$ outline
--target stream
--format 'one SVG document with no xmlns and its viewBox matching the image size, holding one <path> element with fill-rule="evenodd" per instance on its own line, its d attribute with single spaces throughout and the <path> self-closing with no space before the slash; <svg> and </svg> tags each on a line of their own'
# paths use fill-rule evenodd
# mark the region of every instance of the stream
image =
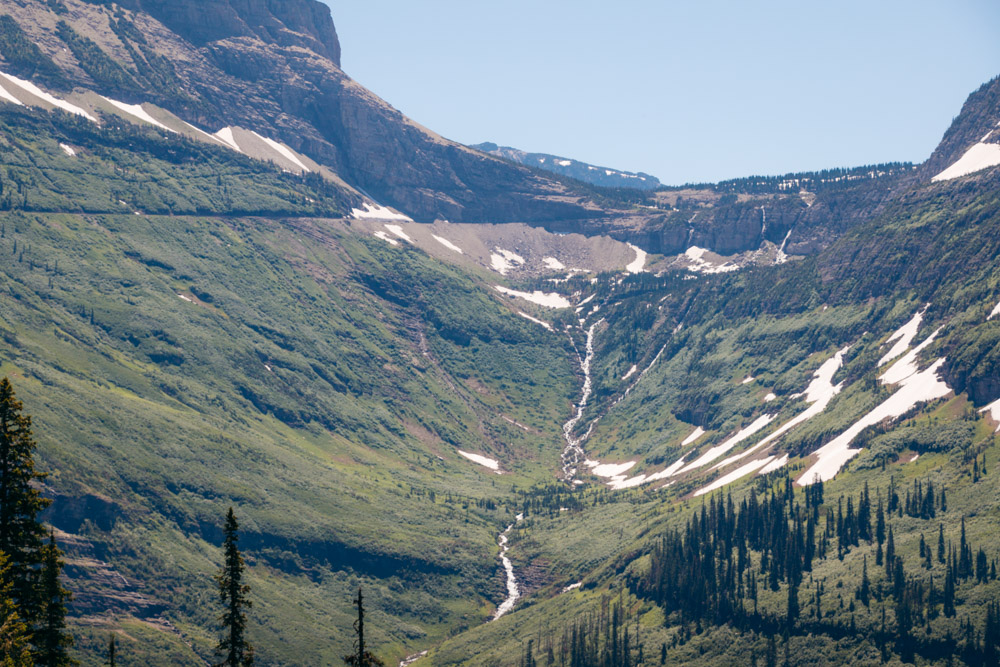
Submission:
<svg viewBox="0 0 1000 667">
<path fill-rule="evenodd" d="M 594 355 L 594 338 L 596 326 L 603 320 L 599 320 L 587 330 L 585 356 L 581 357 L 571 337 L 571 342 L 577 354 L 584 376 L 584 381 L 580 401 L 577 405 L 574 416 L 563 425 L 563 433 L 566 444 L 562 454 L 562 463 L 563 479 L 568 483 L 573 483 L 578 467 L 586 457 L 582 444 L 588 436 L 590 431 L 579 438 L 574 438 L 572 434 L 574 428 L 582 418 L 592 391 L 592 382 L 590 370 Z"/>
<path fill-rule="evenodd" d="M 515 522 L 509 525 L 500 535 L 498 539 L 498 543 L 501 549 L 500 555 L 502 563 L 506 572 L 506 579 L 508 595 L 504 601 L 496 610 L 491 620 L 495 620 L 508 612 L 513 608 L 520 596 L 520 590 L 517 582 L 512 563 L 507 556 L 509 548 L 508 539 L 508 535 L 515 525 L 523 519 L 523 514 L 517 514 Z"/>
</svg>

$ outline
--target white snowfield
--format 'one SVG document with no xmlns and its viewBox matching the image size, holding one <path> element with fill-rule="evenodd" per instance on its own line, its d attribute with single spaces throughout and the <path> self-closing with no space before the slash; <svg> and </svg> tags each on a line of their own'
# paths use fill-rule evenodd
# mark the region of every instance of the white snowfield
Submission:
<svg viewBox="0 0 1000 667">
<path fill-rule="evenodd" d="M 507 273 L 517 265 L 523 265 L 525 262 L 524 258 L 511 251 L 500 248 L 495 248 L 495 252 L 491 254 L 491 268 L 502 275 L 507 275 Z"/>
<path fill-rule="evenodd" d="M 488 468 L 499 473 L 499 463 L 495 460 L 478 454 L 470 453 L 461 450 L 457 450 L 459 454 L 469 460 L 480 465 Z"/>
<path fill-rule="evenodd" d="M 618 477 L 622 475 L 636 465 L 636 461 L 632 461 L 618 464 L 603 464 L 598 461 L 590 460 L 585 460 L 584 464 L 591 469 L 591 473 L 599 477 L 611 478 Z"/>
<path fill-rule="evenodd" d="M 977 143 L 970 148 L 952 165 L 932 178 L 933 183 L 950 180 L 971 174 L 1000 164 L 1000 145 L 991 143 Z"/>
<path fill-rule="evenodd" d="M 4 88 L 0 85 L 0 100 L 7 101 L 5 102 L 11 103 L 17 106 L 23 106 L 23 103 L 15 97 Z"/>
<path fill-rule="evenodd" d="M 564 264 L 556 258 L 552 257 L 543 257 L 543 262 L 547 268 L 554 270 L 562 270 L 566 268 Z"/>
<path fill-rule="evenodd" d="M 569 166 L 572 164 L 572 160 L 555 160 L 555 162 L 559 165 L 564 167 Z"/>
<path fill-rule="evenodd" d="M 897 419 L 920 403 L 932 401 L 947 396 L 952 389 L 938 377 L 938 372 L 945 362 L 944 358 L 937 359 L 928 369 L 917 373 L 915 363 L 908 360 L 908 355 L 893 366 L 886 375 L 901 367 L 900 374 L 905 370 L 914 372 L 896 382 L 900 388 L 888 399 L 863 417 L 842 434 L 815 452 L 817 460 L 798 480 L 799 485 L 811 484 L 817 479 L 827 481 L 833 478 L 844 464 L 860 452 L 860 449 L 851 449 L 850 445 L 864 429 L 888 419 Z"/>
<path fill-rule="evenodd" d="M 721 444 L 711 448 L 697 459 L 679 471 L 681 474 L 701 467 L 707 465 L 735 447 L 739 443 L 751 437 L 771 423 L 776 416 L 766 414 L 759 417 L 752 423 L 739 431 Z"/>
<path fill-rule="evenodd" d="M 461 248 L 456 245 L 447 239 L 443 237 L 436 235 L 432 234 L 433 238 L 441 244 L 447 248 L 460 254 L 464 254 Z"/>
<path fill-rule="evenodd" d="M 998 303 L 989 316 L 988 319 L 991 319 L 995 317 L 1000 316 L 1000 303 Z"/>
<path fill-rule="evenodd" d="M 980 410 L 980 413 L 988 413 L 993 420 L 999 423 L 996 432 L 1000 432 L 1000 398 L 998 400 L 988 405 Z"/>
<path fill-rule="evenodd" d="M 913 375 L 917 372 L 917 359 L 919 354 L 931 344 L 941 329 L 938 329 L 919 345 L 911 350 L 888 369 L 880 378 L 881 384 L 898 384 L 907 378 Z"/>
<path fill-rule="evenodd" d="M 60 147 L 66 155 L 72 157 L 76 156 L 76 152 L 73 148 L 68 145 L 64 143 L 59 144 Z"/>
<path fill-rule="evenodd" d="M 754 381 L 756 379 L 752 376 L 746 376 L 741 382 L 741 384 L 745 385 L 750 383 Z"/>
<path fill-rule="evenodd" d="M 637 365 L 633 364 L 629 370 L 622 378 L 623 381 L 628 379 L 637 372 L 638 368 Z"/>
<path fill-rule="evenodd" d="M 82 116 L 93 122 L 97 122 L 97 119 L 83 109 L 61 99 L 57 98 L 42 90 L 30 82 L 0 71 L 0 76 L 8 82 L 13 85 L 20 88 L 25 92 L 50 104 L 69 113 Z"/>
<path fill-rule="evenodd" d="M 832 379 L 836 373 L 843 365 L 843 356 L 851 347 L 847 346 L 838 352 L 831 358 L 824 362 L 814 374 L 813 379 L 803 394 L 810 407 L 784 424 L 756 445 L 741 453 L 728 458 L 714 466 L 713 469 L 725 467 L 750 455 L 775 442 L 785 434 L 797 426 L 822 413 L 833 399 L 842 390 L 842 384 L 832 385 Z"/>
<path fill-rule="evenodd" d="M 878 362 L 879 367 L 901 355 L 909 349 L 916 336 L 923 318 L 924 309 L 917 313 L 905 324 L 890 337 L 886 342 L 887 344 L 896 341 L 893 346 Z"/>
<path fill-rule="evenodd" d="M 535 318 L 528 314 L 517 310 L 517 314 L 526 319 L 542 326 L 549 331 L 553 331 L 552 327 L 549 323 L 539 319 Z"/>
<path fill-rule="evenodd" d="M 412 238 L 407 235 L 399 225 L 384 224 L 385 228 L 393 234 L 399 238 L 409 243 L 413 243 Z"/>
<path fill-rule="evenodd" d="M 683 457 L 677 461 L 658 473 L 654 473 L 649 475 L 643 474 L 628 478 L 624 474 L 612 477 L 608 482 L 608 486 L 615 490 L 622 490 L 636 487 L 669 478 L 677 474 L 680 469 L 684 464 L 684 459 Z"/>
<path fill-rule="evenodd" d="M 682 448 L 694 442 L 703 435 L 705 434 L 704 428 L 698 427 L 681 443 Z"/>
<path fill-rule="evenodd" d="M 352 209 L 351 216 L 357 219 L 389 220 L 394 221 L 413 222 L 410 218 L 400 213 L 395 212 L 386 207 L 376 204 L 364 202 L 364 209 Z"/>
<path fill-rule="evenodd" d="M 555 293 L 546 293 L 539 291 L 535 291 L 530 293 L 515 290 L 500 286 L 495 286 L 496 290 L 504 294 L 529 301 L 538 305 L 550 308 L 558 309 L 571 307 L 571 303 L 562 295 Z"/>
<path fill-rule="evenodd" d="M 636 257 L 631 263 L 626 266 L 626 269 L 629 273 L 634 274 L 642 273 L 646 262 L 647 254 L 646 252 L 633 244 L 629 243 L 629 247 L 636 253 Z"/>
<path fill-rule="evenodd" d="M 103 99 L 121 111 L 143 122 L 154 126 L 165 131 L 176 134 L 176 131 L 169 128 L 154 118 L 140 105 L 134 105 L 128 104 L 106 97 L 102 96 Z"/>
<path fill-rule="evenodd" d="M 772 392 L 767 394 L 764 399 L 764 402 L 770 402 L 776 400 L 777 396 Z"/>
<path fill-rule="evenodd" d="M 779 458 L 775 459 L 759 470 L 758 475 L 764 475 L 778 470 L 786 465 L 789 460 L 789 456 L 787 453 Z"/>
</svg>

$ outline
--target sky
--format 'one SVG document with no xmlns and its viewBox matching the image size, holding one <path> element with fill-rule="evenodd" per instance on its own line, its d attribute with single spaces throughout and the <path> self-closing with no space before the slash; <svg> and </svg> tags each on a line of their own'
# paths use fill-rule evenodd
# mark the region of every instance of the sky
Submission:
<svg viewBox="0 0 1000 667">
<path fill-rule="evenodd" d="M 502 0 L 323 0 L 330 5 L 342 46 L 344 71 L 417 122 L 453 140 L 468 144 L 489 141 L 533 152 L 545 152 L 613 168 L 651 173 L 669 185 L 893 161 L 921 161 L 929 156 L 970 92 L 1000 73 L 1000 4 L 994 0 L 842 0 L 831 2 L 719 0 Z"/>
</svg>

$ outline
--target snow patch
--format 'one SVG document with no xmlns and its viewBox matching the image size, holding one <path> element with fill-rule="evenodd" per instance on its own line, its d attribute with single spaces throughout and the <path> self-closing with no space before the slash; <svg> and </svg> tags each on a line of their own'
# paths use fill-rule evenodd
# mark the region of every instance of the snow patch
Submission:
<svg viewBox="0 0 1000 667">
<path fill-rule="evenodd" d="M 571 165 L 573 161 L 569 160 L 555 160 L 556 164 L 560 166 L 566 167 Z"/>
<path fill-rule="evenodd" d="M 643 272 L 647 256 L 646 252 L 633 244 L 629 243 L 629 247 L 636 253 L 636 257 L 631 263 L 626 266 L 627 271 L 632 274 L 637 274 Z"/>
<path fill-rule="evenodd" d="M 680 471 L 683 473 L 704 466 L 718 458 L 730 450 L 742 441 L 753 436 L 773 421 L 775 416 L 765 414 L 721 444 L 711 448 L 700 457 Z"/>
<path fill-rule="evenodd" d="M 723 487 L 772 463 L 775 457 L 770 455 L 767 458 L 751 462 L 719 478 L 710 484 L 700 489 L 694 493 L 694 496 L 701 496 Z"/>
<path fill-rule="evenodd" d="M 549 331 L 553 331 L 552 327 L 549 323 L 539 319 L 532 317 L 532 316 L 520 311 L 517 311 L 517 314 L 525 318 L 530 321 L 540 325 Z"/>
<path fill-rule="evenodd" d="M 603 464 L 598 461 L 589 460 L 585 460 L 584 464 L 591 469 L 591 473 L 598 477 L 611 478 L 620 476 L 636 465 L 636 461 L 632 461 L 618 464 Z"/>
<path fill-rule="evenodd" d="M 887 370 L 880 378 L 881 384 L 898 384 L 907 378 L 918 372 L 917 363 L 917 358 L 919 354 L 931 344 L 941 329 L 938 329 L 919 345 L 914 348 Z"/>
<path fill-rule="evenodd" d="M 630 369 L 622 378 L 622 380 L 626 380 L 636 373 L 638 369 L 637 370 L 637 365 L 633 364 Z"/>
<path fill-rule="evenodd" d="M 989 319 L 991 319 L 995 317 L 1000 316 L 1000 303 L 998 303 L 996 307 L 993 309 L 988 318 Z"/>
<path fill-rule="evenodd" d="M 364 202 L 364 210 L 360 209 L 352 209 L 351 216 L 357 219 L 394 220 L 408 222 L 412 222 L 412 219 L 402 213 L 397 213 L 386 207 L 376 204 Z"/>
<path fill-rule="evenodd" d="M 234 150 L 241 153 L 243 152 L 237 143 L 234 136 L 233 128 L 227 126 L 216 132 L 213 136 Z"/>
<path fill-rule="evenodd" d="M 564 264 L 557 259 L 553 257 L 544 257 L 543 261 L 547 268 L 554 270 L 561 270 L 566 268 Z"/>
<path fill-rule="evenodd" d="M 582 581 L 571 584 L 563 588 L 563 593 L 569 592 L 573 590 L 578 589 L 582 586 Z"/>
<path fill-rule="evenodd" d="M 496 290 L 502 293 L 529 301 L 545 307 L 558 309 L 561 308 L 567 308 L 571 306 L 570 302 L 562 295 L 555 293 L 544 293 L 540 291 L 535 291 L 530 293 L 515 290 L 500 286 L 495 286 Z"/>
<path fill-rule="evenodd" d="M 754 381 L 756 379 L 752 376 L 748 376 L 742 380 L 741 384 L 745 385 L 750 383 Z"/>
<path fill-rule="evenodd" d="M 13 104 L 17 106 L 23 106 L 23 103 L 1 86 L 0 87 L 0 99 Z"/>
<path fill-rule="evenodd" d="M 705 434 L 704 428 L 698 427 L 681 443 L 682 448 L 694 442 L 703 435 Z"/>
<path fill-rule="evenodd" d="M 764 402 L 770 402 L 776 400 L 777 396 L 772 392 L 767 394 L 764 399 Z"/>
<path fill-rule="evenodd" d="M 399 238 L 413 244 L 413 240 L 403 231 L 402 227 L 398 225 L 385 224 L 384 226 L 392 233 Z"/>
<path fill-rule="evenodd" d="M 60 143 L 59 146 L 67 156 L 74 157 L 77 155 L 76 151 L 68 145 L 64 143 Z"/>
<path fill-rule="evenodd" d="M 933 183 L 950 180 L 971 174 L 1000 164 L 1000 144 L 977 143 L 970 148 L 952 165 L 932 178 Z"/>
<path fill-rule="evenodd" d="M 496 460 L 480 455 L 459 450 L 458 451 L 459 454 L 469 460 L 480 465 L 488 468 L 499 473 L 499 464 Z"/>
<path fill-rule="evenodd" d="M 879 367 L 899 356 L 908 350 L 917 333 L 923 318 L 923 314 L 927 308 L 917 313 L 905 324 L 890 337 L 886 342 L 887 344 L 896 341 L 892 348 L 886 353 L 878 363 Z"/>
<path fill-rule="evenodd" d="M 710 274 L 715 274 L 732 272 L 741 269 L 738 265 L 727 263 L 718 266 L 707 261 L 703 257 L 709 250 L 695 246 L 692 246 L 685 251 L 684 255 L 692 264 L 687 267 L 689 271 Z"/>
<path fill-rule="evenodd" d="M 945 362 L 943 357 L 922 372 L 915 372 L 899 381 L 899 388 L 892 396 L 859 420 L 842 434 L 815 452 L 817 460 L 798 480 L 799 485 L 812 484 L 817 478 L 826 481 L 832 479 L 844 464 L 861 451 L 848 447 L 864 429 L 888 419 L 896 419 L 906 413 L 918 404 L 942 398 L 951 392 L 951 388 L 939 378 L 938 372 Z M 893 367 L 890 372 L 905 361 L 905 357 Z"/>
<path fill-rule="evenodd" d="M 97 123 L 97 119 L 82 109 L 65 101 L 55 97 L 45 92 L 30 82 L 0 71 L 0 76 L 31 94 L 43 100 L 52 105 L 69 113 L 82 116 L 93 122 Z"/>
<path fill-rule="evenodd" d="M 447 248 L 456 252 L 460 254 L 464 254 L 461 248 L 456 245 L 447 239 L 437 235 L 432 234 L 433 238 L 441 244 Z"/>
<path fill-rule="evenodd" d="M 374 232 L 374 236 L 383 240 L 394 246 L 398 246 L 399 242 L 395 239 L 391 237 L 382 230 L 378 230 Z"/>
<path fill-rule="evenodd" d="M 789 456 L 786 452 L 783 456 L 772 461 L 766 465 L 759 471 L 758 475 L 764 475 L 778 470 L 786 465 L 789 460 Z"/>
<path fill-rule="evenodd" d="M 988 413 L 991 418 L 998 423 L 998 426 L 996 432 L 1000 432 L 1000 398 L 998 400 L 979 410 L 980 413 Z"/>
<path fill-rule="evenodd" d="M 155 126 L 168 132 L 176 134 L 176 131 L 169 128 L 154 118 L 140 105 L 132 105 L 102 96 L 100 97 L 121 111 L 148 124 Z"/>
<path fill-rule="evenodd" d="M 274 150 L 287 160 L 299 167 L 304 173 L 311 173 L 311 170 L 286 146 L 272 139 L 262 136 L 256 132 L 252 132 L 255 136 L 263 141 Z"/>
<path fill-rule="evenodd" d="M 178 297 L 183 300 L 187 302 L 194 303 L 193 299 L 185 295 L 181 294 L 177 294 Z"/>
</svg>

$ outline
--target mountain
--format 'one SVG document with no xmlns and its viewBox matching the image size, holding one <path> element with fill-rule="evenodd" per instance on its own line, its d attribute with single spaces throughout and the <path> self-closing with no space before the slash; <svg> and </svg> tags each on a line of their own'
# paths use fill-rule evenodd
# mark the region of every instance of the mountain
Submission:
<svg viewBox="0 0 1000 667">
<path fill-rule="evenodd" d="M 499 146 L 490 142 L 470 146 L 472 148 L 502 158 L 509 161 L 547 171 L 578 180 L 600 187 L 614 188 L 657 189 L 661 184 L 657 178 L 648 174 L 627 172 L 592 165 L 563 157 L 540 153 L 530 153 L 515 148 Z"/>
<path fill-rule="evenodd" d="M 109 5 L 73 0 L 17 0 L 0 15 L 0 275 L 0 367 L 33 418 L 50 522 L 65 555 L 75 656 L 85 665 L 102 665 L 109 631 L 117 633 L 122 663 L 163 665 L 211 663 L 218 630 L 217 573 L 225 512 L 235 508 L 254 606 L 248 629 L 261 664 L 336 664 L 352 646 L 352 596 L 364 586 L 369 646 L 387 661 L 418 657 L 416 664 L 723 664 L 775 662 L 990 664 L 996 652 L 1000 396 L 1000 194 L 988 126 L 1000 119 L 994 81 L 972 95 L 928 163 L 867 166 L 645 191 L 600 188 L 520 166 L 447 141 L 414 124 L 340 72 L 336 31 L 327 11 L 315 2 L 134 2 Z"/>
</svg>

